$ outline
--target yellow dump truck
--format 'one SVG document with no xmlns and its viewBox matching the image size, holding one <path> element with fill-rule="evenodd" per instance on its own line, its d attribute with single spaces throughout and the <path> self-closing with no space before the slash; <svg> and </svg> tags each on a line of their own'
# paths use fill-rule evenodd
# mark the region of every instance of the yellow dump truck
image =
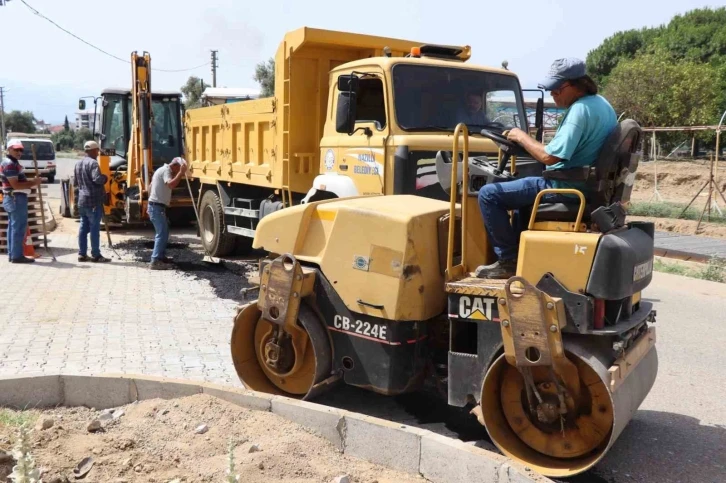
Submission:
<svg viewBox="0 0 726 483">
<path fill-rule="evenodd" d="M 467 64 L 472 52 L 469 46 L 447 46 L 365 35 L 306 28 L 287 33 L 276 52 L 275 96 L 189 110 L 185 114 L 186 150 L 192 176 L 199 184 L 200 235 L 207 251 L 216 256 L 228 255 L 236 246 L 241 252 L 250 248 L 257 224 L 264 216 L 291 205 L 325 199 L 384 194 L 413 194 L 444 200 L 449 198 L 436 180 L 436 152 L 450 148 L 455 127 L 462 121 L 474 134 L 485 128 L 498 132 L 515 127 L 530 129 L 530 122 L 541 128 L 541 101 L 529 120 L 518 78 L 508 70 Z M 493 141 L 474 135 L 469 142 L 472 155 L 482 157 L 499 153 Z M 538 175 L 543 166 L 531 159 L 520 158 L 516 165 L 519 173 Z"/>
</svg>

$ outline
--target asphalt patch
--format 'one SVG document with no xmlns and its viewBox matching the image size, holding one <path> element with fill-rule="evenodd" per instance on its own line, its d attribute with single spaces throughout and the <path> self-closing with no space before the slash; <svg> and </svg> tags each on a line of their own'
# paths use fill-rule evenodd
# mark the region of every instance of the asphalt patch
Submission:
<svg viewBox="0 0 726 483">
<path fill-rule="evenodd" d="M 200 245 L 183 242 L 169 242 L 167 246 L 167 251 L 166 255 L 173 258 L 172 266 L 174 271 L 184 274 L 197 280 L 207 280 L 217 297 L 238 302 L 245 302 L 239 291 L 250 286 L 246 276 L 247 272 L 257 269 L 254 264 L 246 260 L 225 259 L 219 264 L 215 264 L 203 262 L 204 254 Z M 123 259 L 146 263 L 150 261 L 154 243 L 148 240 L 140 239 L 133 239 L 121 242 L 116 245 L 117 250 Z"/>
</svg>

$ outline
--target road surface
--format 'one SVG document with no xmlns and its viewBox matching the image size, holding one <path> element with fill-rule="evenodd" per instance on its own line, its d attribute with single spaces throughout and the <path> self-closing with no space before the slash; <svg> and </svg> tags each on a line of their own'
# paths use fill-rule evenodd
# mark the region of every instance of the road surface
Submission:
<svg viewBox="0 0 726 483">
<path fill-rule="evenodd" d="M 635 416 L 606 457 L 598 466 L 596 473 L 612 482 L 695 483 L 726 482 L 726 285 L 657 272 L 652 284 L 644 293 L 644 298 L 653 301 L 658 312 L 656 327 L 659 358 L 659 371 L 654 387 Z"/>
</svg>

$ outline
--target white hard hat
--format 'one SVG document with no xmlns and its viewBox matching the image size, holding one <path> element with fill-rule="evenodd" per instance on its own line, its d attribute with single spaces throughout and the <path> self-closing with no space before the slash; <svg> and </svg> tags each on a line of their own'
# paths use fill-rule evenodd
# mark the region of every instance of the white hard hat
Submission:
<svg viewBox="0 0 726 483">
<path fill-rule="evenodd" d="M 87 151 L 95 149 L 99 149 L 99 146 L 97 142 L 92 140 L 88 141 L 84 144 L 84 151 Z"/>
<path fill-rule="evenodd" d="M 184 158 L 180 157 L 176 157 L 172 159 L 172 160 L 169 164 L 170 166 L 176 164 L 180 164 L 178 165 L 183 166 L 187 164 L 186 160 Z"/>
</svg>

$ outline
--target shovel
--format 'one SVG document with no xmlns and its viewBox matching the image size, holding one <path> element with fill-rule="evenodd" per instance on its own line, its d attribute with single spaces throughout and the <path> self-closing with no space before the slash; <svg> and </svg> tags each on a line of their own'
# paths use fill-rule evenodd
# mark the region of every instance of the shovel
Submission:
<svg viewBox="0 0 726 483">
<path fill-rule="evenodd" d="M 197 207 L 194 201 L 194 198 L 190 182 L 185 171 L 184 176 L 188 188 L 189 194 L 191 199 L 199 229 L 201 230 L 201 223 Z M 205 255 L 202 260 L 202 262 L 213 264 L 220 264 L 220 259 L 210 255 L 207 250 L 203 242 L 202 245 L 205 251 Z"/>
<path fill-rule="evenodd" d="M 39 184 L 36 189 L 37 189 L 38 198 L 40 205 L 41 216 L 43 231 L 44 248 L 46 252 L 50 254 L 54 262 L 57 261 L 55 256 L 48 246 L 47 237 L 47 232 L 45 218 L 45 208 L 43 202 L 42 194 L 42 190 Z M 36 145 L 31 146 L 32 153 L 36 179 L 40 179 L 37 161 L 36 150 Z"/>
</svg>

